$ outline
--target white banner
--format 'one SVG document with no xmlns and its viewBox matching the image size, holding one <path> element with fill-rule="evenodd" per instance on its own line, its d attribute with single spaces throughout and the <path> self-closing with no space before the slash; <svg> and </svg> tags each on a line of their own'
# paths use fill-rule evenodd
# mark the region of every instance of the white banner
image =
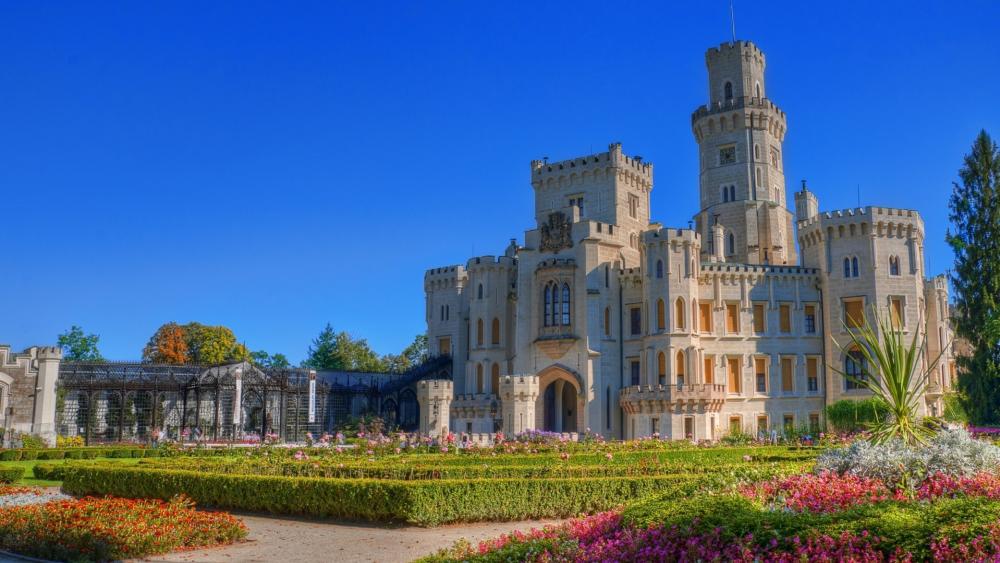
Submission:
<svg viewBox="0 0 1000 563">
<path fill-rule="evenodd" d="M 240 377 L 237 377 L 235 381 L 234 409 L 233 412 L 233 425 L 241 425 L 241 418 L 242 410 L 241 406 L 242 398 L 242 381 Z"/>
<path fill-rule="evenodd" d="M 316 394 L 316 382 L 314 378 L 310 378 L 309 383 L 308 408 L 308 423 L 315 423 Z"/>
</svg>

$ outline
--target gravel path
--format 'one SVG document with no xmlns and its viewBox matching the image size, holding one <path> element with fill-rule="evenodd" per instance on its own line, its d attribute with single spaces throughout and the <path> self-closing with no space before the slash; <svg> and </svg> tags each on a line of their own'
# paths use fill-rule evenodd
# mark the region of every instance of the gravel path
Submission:
<svg viewBox="0 0 1000 563">
<path fill-rule="evenodd" d="M 535 527 L 562 522 L 558 520 L 465 524 L 426 528 L 407 526 L 396 527 L 372 524 L 270 517 L 255 515 L 239 515 L 250 529 L 249 542 L 230 546 L 197 551 L 179 552 L 151 558 L 147 561 L 221 563 L 247 563 L 285 561 L 292 562 L 407 562 L 449 546 L 463 537 L 474 542 L 515 530 L 525 531 Z"/>
</svg>

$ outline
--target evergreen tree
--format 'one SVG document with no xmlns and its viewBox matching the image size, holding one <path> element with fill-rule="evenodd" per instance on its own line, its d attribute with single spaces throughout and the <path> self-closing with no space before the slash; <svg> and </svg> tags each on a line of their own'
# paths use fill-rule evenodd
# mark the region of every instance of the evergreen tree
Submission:
<svg viewBox="0 0 1000 563">
<path fill-rule="evenodd" d="M 313 342 L 308 351 L 308 357 L 303 366 L 318 370 L 333 370 L 371 372 L 386 372 L 390 369 L 386 361 L 379 357 L 370 347 L 365 339 L 355 339 L 347 332 L 335 332 L 329 322 Z"/>
<path fill-rule="evenodd" d="M 996 145 L 985 131 L 981 131 L 973 145 L 971 153 L 965 156 L 964 165 L 959 173 L 961 184 L 955 183 L 950 201 L 950 218 L 955 232 L 949 231 L 946 240 L 955 253 L 955 266 L 951 279 L 955 292 L 955 312 L 953 319 L 957 334 L 970 343 L 972 356 L 959 358 L 960 373 L 959 384 L 964 392 L 966 411 L 974 423 L 1000 423 L 1000 331 L 994 329 L 1000 321 L 1000 192 L 1000 154 Z"/>
</svg>

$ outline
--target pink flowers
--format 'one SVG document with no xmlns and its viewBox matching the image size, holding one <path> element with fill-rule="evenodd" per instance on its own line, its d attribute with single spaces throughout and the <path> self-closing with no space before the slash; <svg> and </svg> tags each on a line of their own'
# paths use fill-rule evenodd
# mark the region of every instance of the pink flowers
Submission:
<svg viewBox="0 0 1000 563">
<path fill-rule="evenodd" d="M 611 461 L 613 459 L 613 455 L 611 453 L 607 453 L 606 452 L 605 457 L 608 461 Z"/>
<path fill-rule="evenodd" d="M 932 499 L 944 497 L 968 496 L 975 497 L 985 497 L 996 500 L 1000 498 L 1000 477 L 994 474 L 982 473 L 969 477 L 954 477 L 946 474 L 938 473 L 925 480 L 915 492 L 918 499 Z"/>
<path fill-rule="evenodd" d="M 308 459 L 309 456 L 302 451 L 303 450 L 299 450 L 293 455 L 294 459 L 300 461 Z"/>
<path fill-rule="evenodd" d="M 808 474 L 796 475 L 743 487 L 740 492 L 749 498 L 762 501 L 776 509 L 786 509 L 798 512 L 826 513 L 839 511 L 860 503 L 870 503 L 883 501 L 894 497 L 893 493 L 879 480 L 863 478 L 851 475 L 839 475 L 831 473 L 823 473 L 819 475 Z"/>
</svg>

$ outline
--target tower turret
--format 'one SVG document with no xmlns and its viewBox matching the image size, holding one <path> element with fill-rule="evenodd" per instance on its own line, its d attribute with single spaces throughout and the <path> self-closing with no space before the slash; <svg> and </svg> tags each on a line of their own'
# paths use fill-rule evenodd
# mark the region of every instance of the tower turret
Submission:
<svg viewBox="0 0 1000 563">
<path fill-rule="evenodd" d="M 802 189 L 795 193 L 796 221 L 805 221 L 819 214 L 818 198 L 813 192 L 809 191 L 806 185 L 806 181 L 802 179 Z"/>
<path fill-rule="evenodd" d="M 727 262 L 792 264 L 797 262 L 791 211 L 787 210 L 782 158 L 782 144 L 787 126 L 785 113 L 766 97 L 764 74 L 766 63 L 764 55 L 751 41 L 737 41 L 709 49 L 706 55 L 709 83 L 709 103 L 697 109 L 692 116 L 692 130 L 700 148 L 700 211 L 695 217 L 697 229 L 706 241 L 712 238 L 711 228 L 717 221 L 725 230 Z"/>
</svg>

